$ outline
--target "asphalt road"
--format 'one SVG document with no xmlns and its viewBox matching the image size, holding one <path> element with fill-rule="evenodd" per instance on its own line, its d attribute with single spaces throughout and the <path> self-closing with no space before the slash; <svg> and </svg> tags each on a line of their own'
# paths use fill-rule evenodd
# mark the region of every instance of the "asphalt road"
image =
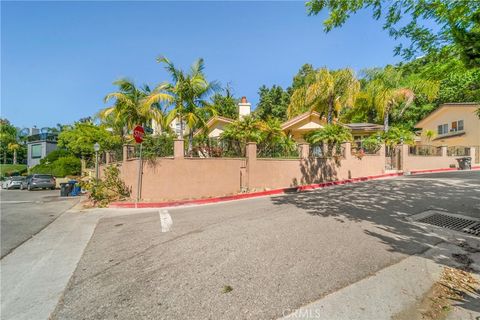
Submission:
<svg viewBox="0 0 480 320">
<path fill-rule="evenodd" d="M 480 171 L 412 176 L 333 187 L 309 192 L 196 207 L 172 209 L 165 212 L 154 210 L 144 213 L 101 219 L 64 294 L 51 319 L 274 319 L 366 277 L 411 255 L 419 253 L 440 242 L 440 238 L 409 222 L 406 217 L 431 209 L 439 209 L 480 218 Z M 119 215 L 128 211 L 118 211 Z"/>
<path fill-rule="evenodd" d="M 78 198 L 59 198 L 59 190 L 36 190 L 32 191 L 20 190 L 0 190 L 1 222 L 1 256 L 2 258 L 24 242 L 40 231 L 58 217 L 62 213 L 73 206 L 78 202 Z"/>
</svg>

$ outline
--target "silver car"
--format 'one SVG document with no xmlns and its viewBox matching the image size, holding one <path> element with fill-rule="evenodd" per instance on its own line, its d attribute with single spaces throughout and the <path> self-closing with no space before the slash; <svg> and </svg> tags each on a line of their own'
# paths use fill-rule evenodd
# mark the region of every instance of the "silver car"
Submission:
<svg viewBox="0 0 480 320">
<path fill-rule="evenodd" d="M 7 178 L 3 183 L 3 186 L 1 186 L 5 189 L 21 189 L 22 184 L 25 180 L 25 177 L 21 176 L 15 176 Z"/>
<path fill-rule="evenodd" d="M 29 175 L 21 186 L 20 188 L 23 189 L 25 188 L 30 191 L 34 189 L 49 189 L 54 190 L 56 186 L 56 181 L 54 177 L 52 175 L 48 174 L 32 174 L 34 175 Z"/>
</svg>

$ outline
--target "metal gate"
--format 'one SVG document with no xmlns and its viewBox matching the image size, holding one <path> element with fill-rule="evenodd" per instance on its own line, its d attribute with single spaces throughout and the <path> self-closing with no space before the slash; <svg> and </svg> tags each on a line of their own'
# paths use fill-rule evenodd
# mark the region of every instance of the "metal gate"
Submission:
<svg viewBox="0 0 480 320">
<path fill-rule="evenodd" d="M 386 146 L 385 153 L 386 160 L 385 163 L 385 170 L 401 170 L 401 151 L 399 146 Z"/>
</svg>

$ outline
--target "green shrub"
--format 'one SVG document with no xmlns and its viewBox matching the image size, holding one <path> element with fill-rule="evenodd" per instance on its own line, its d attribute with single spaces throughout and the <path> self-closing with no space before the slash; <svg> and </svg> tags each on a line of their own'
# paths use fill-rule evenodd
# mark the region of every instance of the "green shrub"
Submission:
<svg viewBox="0 0 480 320">
<path fill-rule="evenodd" d="M 106 207 L 110 202 L 122 200 L 127 199 L 130 195 L 130 190 L 125 184 L 121 178 L 119 168 L 115 165 L 110 165 L 104 169 L 104 178 L 96 180 L 96 179 L 90 180 L 92 181 L 82 183 L 82 187 L 90 192 L 89 195 L 90 200 L 92 200 L 94 204 L 100 207 Z"/>
<path fill-rule="evenodd" d="M 57 177 L 62 177 L 76 175 L 81 175 L 81 160 L 73 156 L 67 156 L 65 157 L 60 157 L 52 162 L 45 162 L 35 166 L 29 171 L 34 174 L 51 174 Z"/>
<path fill-rule="evenodd" d="M 47 156 L 40 160 L 40 164 L 45 164 L 52 163 L 58 159 L 64 157 L 72 156 L 73 154 L 69 151 L 65 149 L 56 149 L 48 154 Z"/>
<path fill-rule="evenodd" d="M 143 144 L 143 155 L 144 159 L 154 159 L 158 157 L 168 157 L 173 156 L 173 144 L 174 136 L 167 134 L 160 134 L 156 135 L 146 135 Z"/>
<path fill-rule="evenodd" d="M 27 166 L 23 164 L 0 164 L 0 178 L 2 178 L 6 176 L 16 176 L 25 174 L 27 171 Z"/>
</svg>

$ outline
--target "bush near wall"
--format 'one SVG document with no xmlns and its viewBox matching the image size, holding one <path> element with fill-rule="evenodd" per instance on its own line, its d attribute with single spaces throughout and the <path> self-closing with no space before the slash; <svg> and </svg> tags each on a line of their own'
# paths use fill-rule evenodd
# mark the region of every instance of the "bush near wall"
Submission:
<svg viewBox="0 0 480 320">
<path fill-rule="evenodd" d="M 52 162 L 45 162 L 31 168 L 30 173 L 35 174 L 51 174 L 56 177 L 62 177 L 76 175 L 81 175 L 81 160 L 73 156 L 68 156 L 64 157 L 60 157 Z"/>
<path fill-rule="evenodd" d="M 27 166 L 23 164 L 0 164 L 0 178 L 3 178 L 7 176 L 16 176 L 24 174 L 27 172 Z"/>
</svg>

